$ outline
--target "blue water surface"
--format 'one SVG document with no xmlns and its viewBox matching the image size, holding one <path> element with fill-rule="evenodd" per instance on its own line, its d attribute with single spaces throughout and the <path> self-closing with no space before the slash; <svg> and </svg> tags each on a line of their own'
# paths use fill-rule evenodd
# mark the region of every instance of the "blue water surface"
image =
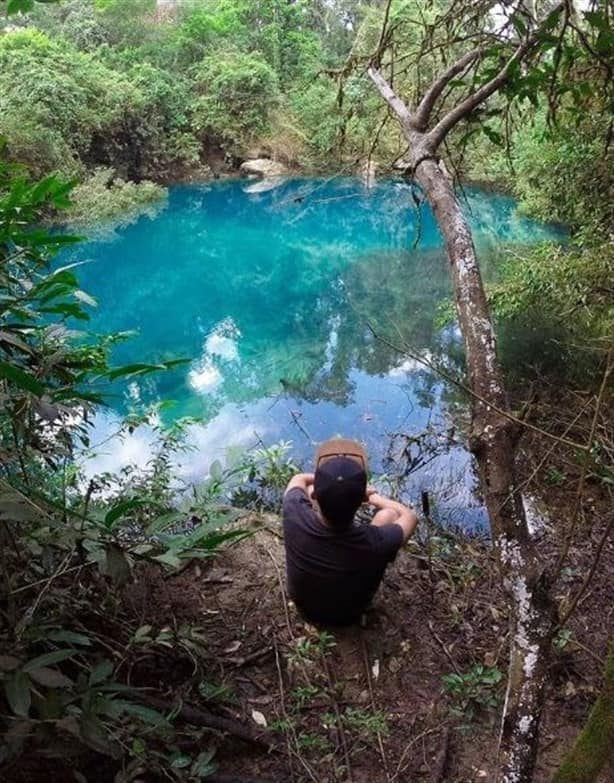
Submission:
<svg viewBox="0 0 614 783">
<path fill-rule="evenodd" d="M 414 497 L 424 488 L 433 493 L 440 518 L 466 526 L 481 526 L 485 515 L 473 492 L 475 481 L 470 457 L 462 445 L 467 406 L 463 393 L 433 370 L 434 365 L 462 380 L 462 351 L 457 329 L 438 327 L 438 308 L 451 294 L 442 242 L 431 211 L 424 205 L 418 211 L 410 188 L 405 182 L 381 181 L 369 191 L 354 179 L 296 180 L 274 183 L 239 180 L 174 187 L 156 213 L 113 231 L 107 226 L 97 226 L 90 241 L 65 254 L 61 262 L 87 261 L 79 271 L 82 288 L 95 297 L 99 306 L 91 312 L 91 328 L 97 332 L 135 331 L 134 337 L 115 348 L 115 363 L 152 362 L 186 356 L 190 363 L 164 373 L 138 378 L 114 388 L 114 412 L 100 413 L 95 436 L 104 442 L 127 410 L 161 400 L 174 400 L 166 418 L 189 416 L 202 420 L 189 431 L 194 450 L 181 459 L 176 470 L 183 481 L 198 482 L 231 444 L 252 445 L 291 439 L 294 456 L 308 465 L 316 443 L 336 433 L 366 442 L 374 471 L 402 475 L 395 488 L 404 497 Z M 511 198 L 470 190 L 465 201 L 485 274 L 493 274 L 502 248 L 552 239 L 556 230 L 519 216 Z M 145 429 L 101 447 L 87 469 L 96 471 L 147 462 L 152 440 Z"/>
</svg>

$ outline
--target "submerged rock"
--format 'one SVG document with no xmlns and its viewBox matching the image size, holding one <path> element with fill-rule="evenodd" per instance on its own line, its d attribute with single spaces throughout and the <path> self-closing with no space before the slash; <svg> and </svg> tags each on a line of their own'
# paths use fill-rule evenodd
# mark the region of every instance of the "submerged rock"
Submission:
<svg viewBox="0 0 614 783">
<path fill-rule="evenodd" d="M 248 160 L 243 162 L 240 167 L 240 172 L 245 176 L 259 176 L 265 178 L 283 177 L 288 174 L 288 169 L 282 163 L 265 158 L 257 158 L 259 159 Z"/>
<path fill-rule="evenodd" d="M 277 177 L 273 177 L 260 179 L 243 187 L 243 192 L 250 194 L 263 193 L 274 189 L 280 186 L 286 181 L 285 177 Z"/>
<path fill-rule="evenodd" d="M 361 162 L 358 170 L 358 174 L 364 186 L 371 189 L 375 184 L 377 168 L 377 163 L 371 159 L 368 159 Z"/>
</svg>

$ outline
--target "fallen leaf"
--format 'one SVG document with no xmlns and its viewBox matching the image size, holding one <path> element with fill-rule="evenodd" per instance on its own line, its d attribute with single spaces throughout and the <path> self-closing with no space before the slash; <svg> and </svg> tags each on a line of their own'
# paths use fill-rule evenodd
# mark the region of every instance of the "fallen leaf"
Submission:
<svg viewBox="0 0 614 783">
<path fill-rule="evenodd" d="M 267 727 L 267 721 L 265 717 L 261 712 L 256 710 L 252 710 L 252 718 L 256 724 L 262 727 Z"/>
<path fill-rule="evenodd" d="M 232 642 L 222 651 L 226 654 L 230 654 L 235 652 L 240 648 L 242 643 L 240 640 L 237 640 Z"/>
<path fill-rule="evenodd" d="M 380 671 L 380 664 L 379 659 L 376 659 L 373 664 L 371 669 L 373 677 L 376 681 L 379 677 Z"/>
</svg>

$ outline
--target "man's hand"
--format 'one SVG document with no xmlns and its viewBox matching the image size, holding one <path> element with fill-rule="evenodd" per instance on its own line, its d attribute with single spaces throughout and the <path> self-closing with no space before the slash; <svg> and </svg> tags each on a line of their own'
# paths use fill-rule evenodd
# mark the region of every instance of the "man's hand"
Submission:
<svg viewBox="0 0 614 783">
<path fill-rule="evenodd" d="M 311 498 L 313 491 L 314 477 L 314 473 L 301 473 L 292 477 L 287 486 L 284 494 L 290 490 L 296 488 L 302 489 Z"/>
<path fill-rule="evenodd" d="M 413 509 L 391 499 L 381 495 L 376 491 L 370 492 L 368 487 L 368 502 L 378 510 L 373 519 L 371 524 L 378 526 L 392 523 L 400 526 L 403 531 L 403 542 L 404 544 L 413 533 L 418 523 L 418 519 Z"/>
<path fill-rule="evenodd" d="M 366 503 L 370 503 L 370 496 L 376 494 L 377 494 L 377 489 L 372 485 L 368 485 L 366 489 L 364 502 Z"/>
</svg>

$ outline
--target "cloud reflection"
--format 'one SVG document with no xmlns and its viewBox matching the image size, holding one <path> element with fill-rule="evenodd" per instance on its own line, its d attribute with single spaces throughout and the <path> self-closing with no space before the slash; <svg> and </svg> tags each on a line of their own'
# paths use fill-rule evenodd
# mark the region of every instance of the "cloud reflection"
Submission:
<svg viewBox="0 0 614 783">
<path fill-rule="evenodd" d="M 204 340 L 202 354 L 193 364 L 188 373 L 188 383 L 198 394 L 209 394 L 218 388 L 223 383 L 224 377 L 220 364 L 228 363 L 239 363 L 239 352 L 238 343 L 241 333 L 234 320 L 229 316 L 216 323 Z"/>
</svg>

